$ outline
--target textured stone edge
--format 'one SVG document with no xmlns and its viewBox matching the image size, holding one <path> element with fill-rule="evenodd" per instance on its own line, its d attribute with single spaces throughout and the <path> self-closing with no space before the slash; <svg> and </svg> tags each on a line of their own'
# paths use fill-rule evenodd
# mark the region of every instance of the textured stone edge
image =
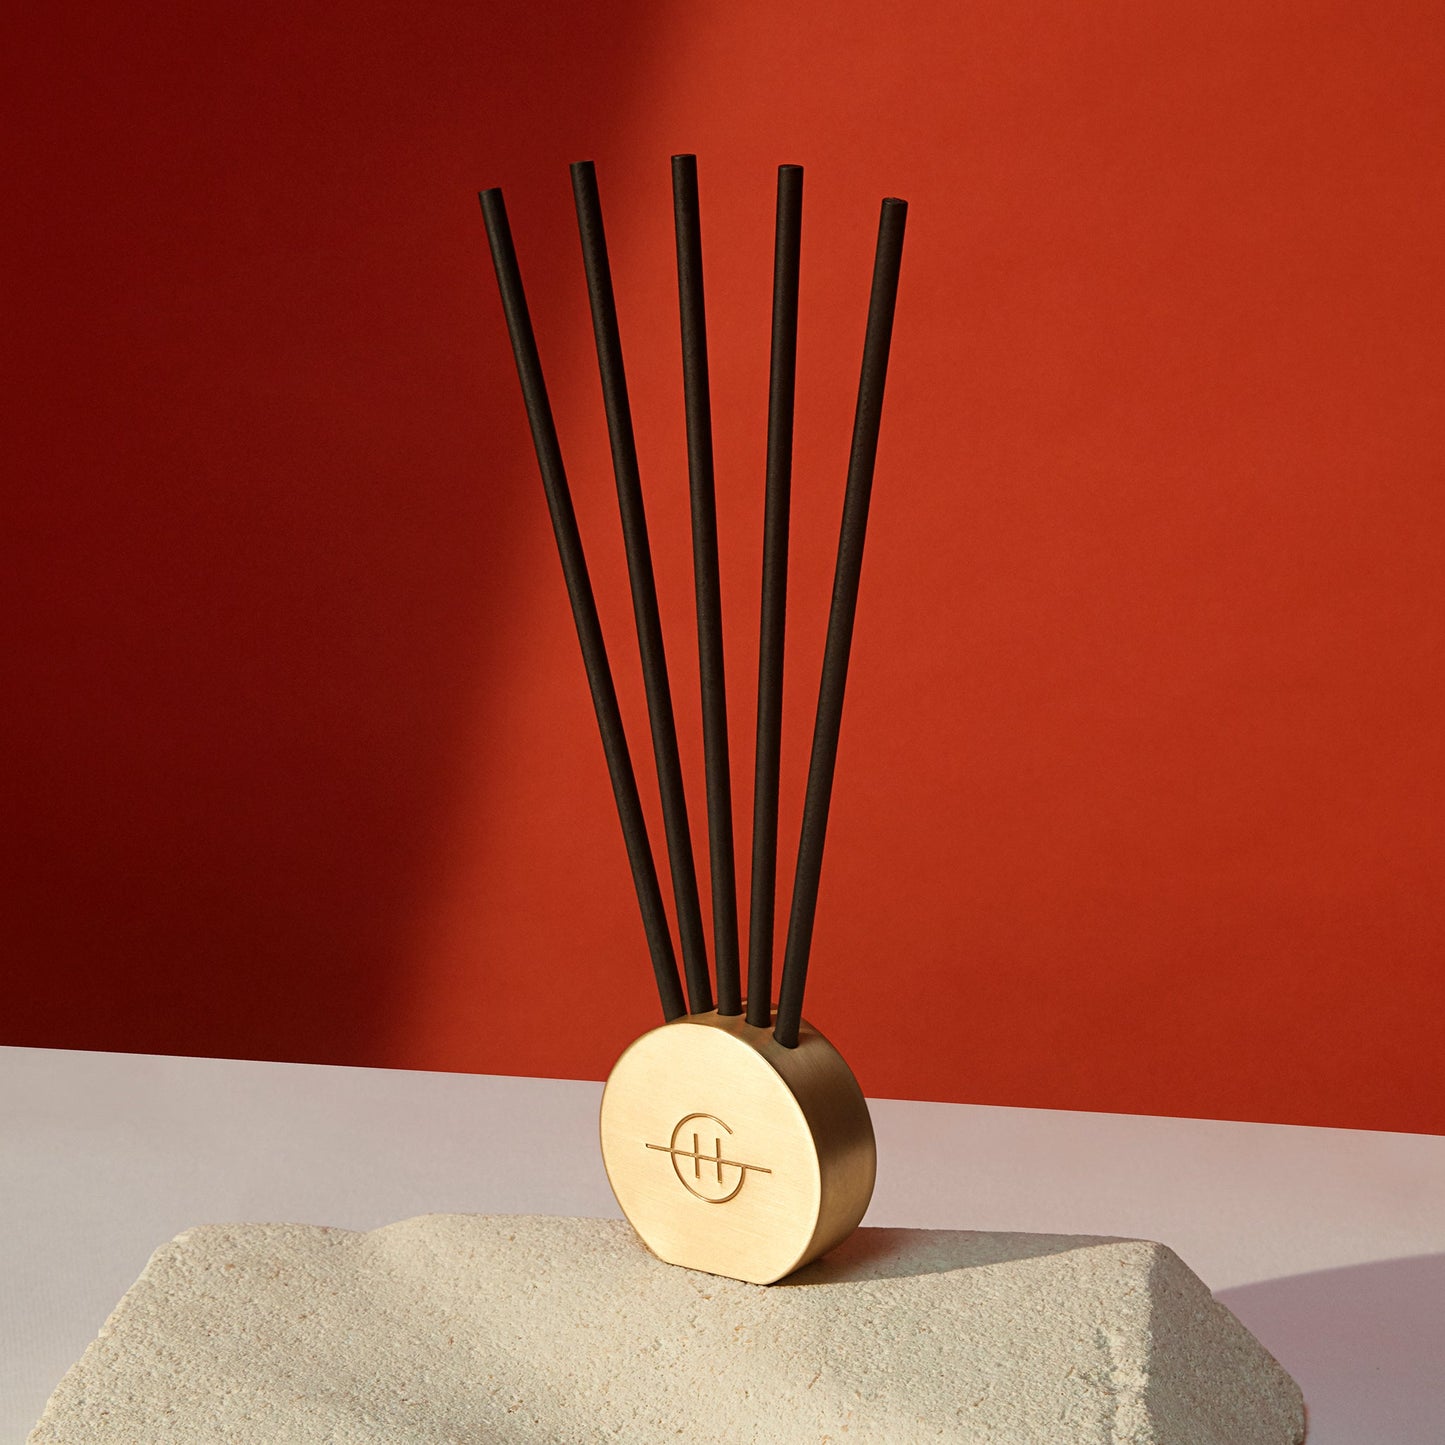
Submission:
<svg viewBox="0 0 1445 1445">
<path fill-rule="evenodd" d="M 1287 1432 L 1295 1445 L 1303 1445 L 1307 1431 L 1307 1413 L 1301 1388 L 1266 1348 L 1210 1290 L 1170 1247 L 1154 1242 L 1150 1264 L 1150 1355 L 1166 1367 L 1149 1369 L 1150 1416 L 1162 1445 L 1181 1439 L 1179 1422 L 1188 1421 L 1193 1432 L 1189 1445 L 1240 1445 L 1256 1437 L 1278 1439 Z M 1200 1387 L 1200 1375 L 1192 1363 L 1206 1347 L 1214 1356 L 1226 1355 L 1228 1376 L 1255 1385 L 1232 1400 Z M 1166 1294 L 1173 1297 L 1173 1309 L 1162 1306 Z M 1201 1425 L 1211 1430 L 1209 1436 L 1198 1435 Z"/>
</svg>

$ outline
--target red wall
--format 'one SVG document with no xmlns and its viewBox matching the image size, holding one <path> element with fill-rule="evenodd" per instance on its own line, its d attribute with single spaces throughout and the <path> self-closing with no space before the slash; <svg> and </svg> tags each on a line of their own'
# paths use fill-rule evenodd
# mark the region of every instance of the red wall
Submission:
<svg viewBox="0 0 1445 1445">
<path fill-rule="evenodd" d="M 7 83 L 9 335 L 5 691 L 4 1043 L 600 1077 L 657 1005 L 483 239 L 475 189 L 505 186 L 652 821 L 660 831 L 565 163 L 595 157 L 607 209 L 700 856 L 705 858 L 667 156 L 695 149 L 703 181 L 739 840 L 748 838 L 773 167 L 808 166 L 782 874 L 790 880 L 879 196 L 910 199 L 910 229 L 808 1004 L 873 1094 L 1442 1132 L 1442 816 L 1442 92 L 1445 16 L 1426 4 L 582 6 L 206 5 L 168 16 L 124 6 L 31 7 Z"/>
</svg>

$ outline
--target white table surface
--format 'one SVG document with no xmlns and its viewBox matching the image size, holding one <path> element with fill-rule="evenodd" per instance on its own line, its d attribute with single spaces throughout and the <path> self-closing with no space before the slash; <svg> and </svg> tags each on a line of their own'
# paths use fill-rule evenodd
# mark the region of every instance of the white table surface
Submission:
<svg viewBox="0 0 1445 1445">
<path fill-rule="evenodd" d="M 158 1245 L 201 1222 L 289 1221 L 364 1229 L 430 1211 L 616 1216 L 595 1141 L 600 1083 L 0 1047 L 0 1442 L 22 1442 L 51 1392 Z M 1170 1243 L 1296 1376 L 1311 1408 L 1310 1445 L 1441 1445 L 1445 1440 L 1445 1137 L 875 1099 L 870 1101 L 880 1146 L 879 1186 L 865 1224 L 1138 1236 Z"/>
</svg>

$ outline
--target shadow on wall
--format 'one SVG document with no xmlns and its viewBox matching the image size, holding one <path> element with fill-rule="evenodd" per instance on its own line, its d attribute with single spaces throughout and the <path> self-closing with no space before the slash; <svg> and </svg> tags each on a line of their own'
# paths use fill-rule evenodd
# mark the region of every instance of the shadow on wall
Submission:
<svg viewBox="0 0 1445 1445">
<path fill-rule="evenodd" d="M 1445 1254 L 1398 1259 L 1282 1278 L 1218 1292 L 1217 1296 L 1266 1346 L 1301 1385 L 1310 1413 L 1309 1445 L 1438 1445 L 1445 1436 Z"/>
<path fill-rule="evenodd" d="M 475 201 L 476 187 L 504 180 L 519 212 L 546 217 L 552 191 L 565 206 L 565 161 L 604 144 L 619 122 L 654 0 L 597 9 L 573 0 L 545 8 L 508 0 L 492 6 L 330 7 L 194 8 L 182 14 L 33 12 L 15 37 L 14 133 L 32 138 L 6 182 L 22 224 L 9 335 L 27 365 L 14 390 L 13 471 L 23 525 L 11 548 L 6 668 L 13 705 L 0 718 L 0 767 L 7 799 L 0 901 L 10 972 L 1 1026 L 6 1044 L 349 1063 L 390 1063 L 418 901 L 433 886 L 439 837 L 452 827 L 457 768 L 476 726 L 479 684 L 503 668 L 518 525 L 546 526 Z M 574 238 L 536 222 L 534 311 L 575 278 Z"/>
</svg>

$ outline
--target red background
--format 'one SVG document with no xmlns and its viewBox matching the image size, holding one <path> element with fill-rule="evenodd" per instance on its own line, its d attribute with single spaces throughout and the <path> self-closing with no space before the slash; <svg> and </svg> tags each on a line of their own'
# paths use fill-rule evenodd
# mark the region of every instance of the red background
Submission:
<svg viewBox="0 0 1445 1445">
<path fill-rule="evenodd" d="M 608 218 L 700 858 L 705 857 L 667 156 L 699 153 L 708 267 L 739 841 L 748 839 L 774 166 L 808 166 L 781 881 L 790 882 L 879 196 L 910 199 L 910 228 L 808 1004 L 873 1094 L 1445 1132 L 1439 1040 L 1442 1011 L 1442 286 L 1444 14 L 1426 3 L 662 6 L 252 4 L 30 7 L 8 49 L 7 397 L 14 415 L 6 473 L 4 1043 L 597 1077 L 656 1014 L 645 950 L 490 270 L 474 191 L 505 186 L 656 841 L 661 839 L 566 164 L 596 159 Z"/>
</svg>

